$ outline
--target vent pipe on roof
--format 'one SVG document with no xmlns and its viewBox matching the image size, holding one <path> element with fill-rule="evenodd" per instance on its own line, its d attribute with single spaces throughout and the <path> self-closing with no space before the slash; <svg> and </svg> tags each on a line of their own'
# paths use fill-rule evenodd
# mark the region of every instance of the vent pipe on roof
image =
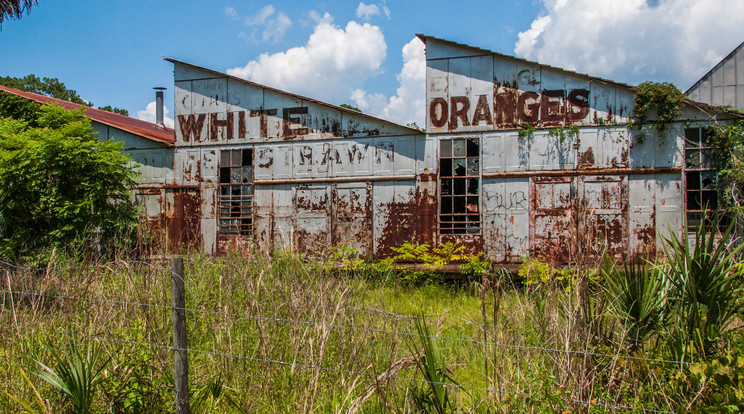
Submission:
<svg viewBox="0 0 744 414">
<path fill-rule="evenodd" d="M 160 126 L 164 126 L 164 110 L 163 91 L 167 88 L 163 87 L 153 87 L 156 91 L 156 124 Z"/>
</svg>

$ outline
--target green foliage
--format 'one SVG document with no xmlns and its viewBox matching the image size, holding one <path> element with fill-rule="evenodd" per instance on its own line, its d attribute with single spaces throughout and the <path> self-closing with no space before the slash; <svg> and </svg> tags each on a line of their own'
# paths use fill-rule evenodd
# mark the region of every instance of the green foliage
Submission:
<svg viewBox="0 0 744 414">
<path fill-rule="evenodd" d="M 422 314 L 415 322 L 416 330 L 418 337 L 418 344 L 409 344 L 409 350 L 414 358 L 419 371 L 423 376 L 428 386 L 426 390 L 414 390 L 414 399 L 418 407 L 425 412 L 434 412 L 441 414 L 455 409 L 446 384 L 457 384 L 445 364 L 443 355 L 435 338 Z M 423 355 L 416 349 L 418 345 L 423 349 Z"/>
<path fill-rule="evenodd" d="M 634 88 L 634 102 L 632 115 L 633 121 L 630 125 L 631 128 L 640 129 L 648 120 L 648 114 L 651 109 L 656 109 L 656 120 L 652 123 L 650 127 L 658 132 L 660 137 L 667 127 L 668 123 L 672 122 L 681 112 L 681 106 L 686 97 L 677 87 L 670 83 L 643 82 Z"/>
<path fill-rule="evenodd" d="M 415 121 L 405 125 L 407 126 L 407 127 L 418 130 L 419 132 L 424 133 L 426 132 L 425 128 L 422 127 L 417 124 Z"/>
<path fill-rule="evenodd" d="M 658 267 L 646 267 L 641 263 L 626 263 L 620 266 L 608 260 L 602 270 L 605 283 L 604 288 L 610 302 L 612 312 L 618 319 L 625 330 L 625 338 L 629 342 L 631 352 L 637 349 L 642 349 L 645 342 L 652 334 L 656 333 L 662 318 L 665 302 L 665 296 L 663 275 Z"/>
<path fill-rule="evenodd" d="M 744 215 L 744 161 L 742 157 L 744 153 L 744 121 L 739 121 L 726 124 L 718 124 L 708 127 L 709 143 L 713 149 L 716 164 L 719 169 L 716 185 L 719 193 L 719 197 L 725 207 L 732 216 L 740 220 Z M 741 227 L 736 230 L 742 232 Z"/>
<path fill-rule="evenodd" d="M 93 402 L 95 388 L 99 380 L 99 375 L 109 360 L 99 364 L 100 348 L 88 343 L 83 351 L 80 344 L 71 339 L 68 343 L 68 347 L 64 350 L 48 345 L 47 349 L 53 358 L 56 366 L 52 368 L 38 361 L 40 368 L 39 376 L 67 397 L 70 401 L 78 414 L 87 414 L 91 412 L 91 406 Z"/>
<path fill-rule="evenodd" d="M 98 109 L 114 113 L 125 116 L 129 116 L 129 114 L 128 110 L 115 107 L 110 106 L 112 105 L 106 105 L 108 106 L 98 107 Z"/>
<path fill-rule="evenodd" d="M 548 137 L 558 138 L 561 143 L 564 143 L 566 139 L 573 137 L 574 138 L 578 138 L 579 132 L 579 127 L 575 125 L 570 125 L 565 127 L 560 127 L 552 129 L 548 132 Z"/>
<path fill-rule="evenodd" d="M 340 107 L 361 113 L 362 113 L 362 110 L 360 108 L 353 106 L 349 104 L 341 104 Z"/>
<path fill-rule="evenodd" d="M 691 247 L 686 230 L 681 238 L 673 233 L 664 238 L 664 247 L 669 264 L 661 268 L 669 285 L 669 305 L 668 316 L 678 318 L 671 321 L 675 326 L 670 335 L 670 348 L 675 357 L 681 360 L 688 359 L 693 356 L 706 357 L 714 354 L 715 342 L 738 314 L 742 305 L 740 299 L 742 292 L 741 280 L 742 268 L 736 261 L 736 256 L 744 245 L 740 245 L 729 252 L 725 242 L 730 239 L 733 229 L 733 222 L 726 230 L 719 240 L 714 232 L 718 227 L 721 215 L 717 213 L 709 224 L 702 221 Z"/>
<path fill-rule="evenodd" d="M 727 355 L 720 356 L 705 362 L 694 364 L 689 371 L 689 376 L 681 377 L 692 390 L 699 392 L 702 397 L 696 408 L 696 412 L 709 413 L 739 413 L 744 411 L 744 359 L 741 354 L 731 352 Z"/>
<path fill-rule="evenodd" d="M 19 370 L 24 380 L 26 386 L 31 392 L 33 398 L 31 402 L 24 400 L 8 391 L 7 388 L 3 389 L 4 394 L 8 396 L 10 399 L 19 404 L 30 414 L 51 414 L 52 412 L 51 408 L 45 403 L 37 389 L 24 370 L 21 367 Z"/>
<path fill-rule="evenodd" d="M 33 73 L 22 78 L 9 77 L 0 77 L 0 85 L 1 85 L 28 92 L 31 92 L 83 105 L 91 106 L 79 96 L 75 90 L 68 89 L 65 85 L 56 78 L 49 78 L 47 77 L 39 78 Z"/>
<path fill-rule="evenodd" d="M 197 413 L 203 412 L 205 413 L 224 412 L 229 408 L 242 412 L 245 411 L 239 406 L 237 392 L 235 389 L 224 384 L 221 372 L 217 375 L 210 378 L 201 386 L 197 387 L 191 394 L 191 406 L 192 412 Z"/>
<path fill-rule="evenodd" d="M 532 138 L 536 129 L 534 125 L 528 124 L 523 124 L 522 123 L 521 128 L 518 132 L 518 136 L 521 138 Z"/>
<path fill-rule="evenodd" d="M 21 120 L 26 122 L 31 126 L 36 127 L 37 113 L 41 105 L 41 104 L 13 94 L 4 91 L 0 91 L 0 118 L 11 118 Z"/>
<path fill-rule="evenodd" d="M 68 111 L 56 105 L 44 105 L 36 114 L 36 127 L 31 127 L 25 122 L 8 118 L 0 118 L 0 221 L 0 257 L 16 260 L 35 255 L 47 249 L 67 246 L 74 241 L 85 241 L 92 247 L 101 247 L 101 242 L 115 239 L 116 235 L 133 229 L 136 223 L 136 211 L 130 199 L 128 189 L 134 186 L 136 174 L 130 158 L 122 153 L 123 144 L 112 140 L 102 141 L 97 138 L 82 110 Z"/>
<path fill-rule="evenodd" d="M 531 285 L 549 282 L 552 273 L 549 265 L 538 258 L 528 257 L 521 262 L 518 272 L 518 277 L 523 280 L 524 280 L 527 285 Z"/>
</svg>

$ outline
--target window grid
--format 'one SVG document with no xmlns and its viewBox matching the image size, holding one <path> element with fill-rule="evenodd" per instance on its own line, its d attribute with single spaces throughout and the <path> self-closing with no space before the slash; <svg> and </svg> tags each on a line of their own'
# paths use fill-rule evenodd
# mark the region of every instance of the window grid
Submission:
<svg viewBox="0 0 744 414">
<path fill-rule="evenodd" d="M 219 222 L 218 231 L 220 235 L 253 235 L 253 218 L 252 214 L 253 200 L 253 149 L 238 149 L 234 150 L 220 150 L 219 202 L 218 217 Z"/>
<path fill-rule="evenodd" d="M 441 234 L 479 234 L 481 230 L 481 222 L 479 209 L 480 179 L 480 150 L 478 138 L 457 138 L 440 141 L 439 171 L 440 195 L 439 229 Z"/>
<path fill-rule="evenodd" d="M 705 128 L 685 128 L 685 183 L 686 191 L 685 198 L 686 214 L 688 230 L 693 232 L 698 229 L 703 219 L 710 220 L 710 213 L 718 208 L 718 197 L 716 185 L 717 181 L 717 167 L 714 160 L 713 151 L 709 144 L 709 131 Z"/>
</svg>

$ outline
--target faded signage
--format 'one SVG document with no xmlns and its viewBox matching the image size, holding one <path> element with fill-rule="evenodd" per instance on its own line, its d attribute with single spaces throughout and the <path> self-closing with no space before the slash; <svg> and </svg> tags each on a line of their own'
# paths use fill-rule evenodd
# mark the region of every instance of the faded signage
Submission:
<svg viewBox="0 0 744 414">
<path fill-rule="evenodd" d="M 450 132 L 463 127 L 491 126 L 495 129 L 514 128 L 522 124 L 544 124 L 548 126 L 555 126 L 577 122 L 585 119 L 589 112 L 589 89 L 557 90 L 543 90 L 539 92 L 522 91 L 514 88 L 498 86 L 491 102 L 488 95 L 483 94 L 472 97 L 466 96 L 451 96 L 448 100 L 442 97 L 432 98 L 429 102 L 429 121 L 434 128 L 447 127 Z"/>
<path fill-rule="evenodd" d="M 181 136 L 184 142 L 198 142 L 240 139 L 251 137 L 268 138 L 268 125 L 270 117 L 277 115 L 278 109 L 262 109 L 257 110 L 200 114 L 177 115 Z M 308 107 L 290 107 L 282 109 L 281 138 L 292 138 L 310 134 Z M 256 122 L 248 123 L 250 118 L 259 120 Z M 327 131 L 321 132 L 330 132 L 330 127 Z"/>
</svg>

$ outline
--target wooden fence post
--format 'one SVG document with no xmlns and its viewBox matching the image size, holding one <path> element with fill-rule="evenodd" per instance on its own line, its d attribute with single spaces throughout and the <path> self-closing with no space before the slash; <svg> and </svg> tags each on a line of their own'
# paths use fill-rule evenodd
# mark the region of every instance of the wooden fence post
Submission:
<svg viewBox="0 0 744 414">
<path fill-rule="evenodd" d="M 182 257 L 174 257 L 170 259 L 171 271 L 171 280 L 174 346 L 174 373 L 176 393 L 176 399 L 175 404 L 176 410 L 176 414 L 189 414 L 190 410 L 188 376 L 187 338 L 185 308 L 184 262 Z"/>
</svg>

